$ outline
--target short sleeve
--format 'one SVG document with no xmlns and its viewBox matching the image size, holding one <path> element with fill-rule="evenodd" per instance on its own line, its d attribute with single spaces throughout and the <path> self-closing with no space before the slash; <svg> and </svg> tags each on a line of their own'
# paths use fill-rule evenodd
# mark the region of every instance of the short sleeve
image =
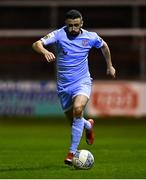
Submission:
<svg viewBox="0 0 146 180">
<path fill-rule="evenodd" d="M 95 38 L 94 41 L 95 39 L 94 43 L 94 47 L 99 48 L 101 48 L 102 47 L 104 42 L 102 38 L 99 36 L 98 37 L 97 33 L 94 33 L 96 34 L 95 36 Z"/>
<path fill-rule="evenodd" d="M 48 34 L 42 38 L 41 37 L 41 41 L 42 41 L 44 45 L 48 45 L 56 42 L 57 31 L 58 30 L 54 31 Z"/>
</svg>

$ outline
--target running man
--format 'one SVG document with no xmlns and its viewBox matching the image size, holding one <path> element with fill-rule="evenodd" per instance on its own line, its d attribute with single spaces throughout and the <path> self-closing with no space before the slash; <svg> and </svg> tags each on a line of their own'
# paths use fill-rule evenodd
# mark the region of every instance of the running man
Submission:
<svg viewBox="0 0 146 180">
<path fill-rule="evenodd" d="M 94 140 L 94 134 L 93 130 L 94 122 L 92 119 L 87 120 L 83 117 L 83 113 L 86 105 L 90 97 L 91 92 L 92 80 L 89 70 L 88 63 L 88 56 L 89 52 L 92 47 L 100 48 L 105 59 L 107 67 L 107 75 L 112 75 L 110 76 L 115 77 L 115 70 L 112 64 L 110 51 L 108 46 L 106 42 L 95 32 L 90 32 L 82 28 L 83 24 L 83 19 L 81 13 L 77 10 L 72 9 L 66 13 L 65 22 L 65 26 L 59 29 L 55 30 L 39 40 L 34 42 L 32 46 L 34 50 L 40 54 L 42 54 L 47 61 L 50 62 L 56 61 L 57 81 L 57 89 L 59 98 L 64 112 L 67 118 L 72 122 L 71 137 L 71 142 L 68 154 L 64 160 L 65 164 L 72 165 L 72 160 L 73 156 L 77 150 L 84 130 L 85 128 L 86 134 L 86 141 L 89 145 L 93 144 Z M 56 55 L 46 49 L 45 47 L 51 44 L 56 44 Z"/>
</svg>

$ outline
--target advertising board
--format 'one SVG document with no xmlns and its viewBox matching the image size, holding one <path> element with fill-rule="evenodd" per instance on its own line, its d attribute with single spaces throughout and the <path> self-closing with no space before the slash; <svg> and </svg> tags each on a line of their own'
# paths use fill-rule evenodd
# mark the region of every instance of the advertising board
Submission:
<svg viewBox="0 0 146 180">
<path fill-rule="evenodd" d="M 117 115 L 115 116 L 120 116 L 124 115 L 125 116 L 141 116 L 146 115 L 146 92 L 146 84 L 138 82 L 118 81 L 94 81 L 93 85 L 91 98 L 88 104 L 87 109 L 87 114 L 91 116 L 112 116 Z"/>
<path fill-rule="evenodd" d="M 59 101 L 56 91 L 56 87 L 55 82 L 41 81 L 43 82 L 35 81 L 37 82 L 31 81 L 20 81 L 16 82 L 12 81 L 0 81 L 0 115 L 22 115 L 43 116 L 58 116 L 63 115 Z"/>
</svg>

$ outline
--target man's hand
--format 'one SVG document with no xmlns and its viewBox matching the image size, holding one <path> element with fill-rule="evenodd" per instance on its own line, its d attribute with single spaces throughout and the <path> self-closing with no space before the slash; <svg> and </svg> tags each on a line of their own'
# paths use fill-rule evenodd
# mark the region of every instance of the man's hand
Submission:
<svg viewBox="0 0 146 180">
<path fill-rule="evenodd" d="M 34 42 L 32 46 L 35 51 L 43 55 L 48 62 L 52 62 L 55 61 L 55 56 L 52 52 L 48 51 L 45 47 L 44 49 L 43 43 L 40 39 L 39 41 Z"/>
<path fill-rule="evenodd" d="M 48 62 L 52 62 L 55 61 L 55 55 L 53 53 L 46 50 L 43 54 L 45 58 Z"/>
<path fill-rule="evenodd" d="M 107 68 L 107 75 L 111 75 L 114 79 L 115 78 L 116 72 L 114 67 L 112 66 L 111 66 Z"/>
</svg>

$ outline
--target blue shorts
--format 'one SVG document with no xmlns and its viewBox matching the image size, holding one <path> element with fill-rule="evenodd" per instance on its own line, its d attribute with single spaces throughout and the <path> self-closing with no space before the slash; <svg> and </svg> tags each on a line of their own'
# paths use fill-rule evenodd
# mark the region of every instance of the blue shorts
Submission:
<svg viewBox="0 0 146 180">
<path fill-rule="evenodd" d="M 73 84 L 66 87 L 62 87 L 58 86 L 58 94 L 62 108 L 64 111 L 65 112 L 69 110 L 72 106 L 73 98 L 78 95 L 84 95 L 89 99 L 91 92 L 91 90 L 92 82 L 88 81 L 89 82 L 85 81 L 78 81 L 78 82 Z"/>
</svg>

